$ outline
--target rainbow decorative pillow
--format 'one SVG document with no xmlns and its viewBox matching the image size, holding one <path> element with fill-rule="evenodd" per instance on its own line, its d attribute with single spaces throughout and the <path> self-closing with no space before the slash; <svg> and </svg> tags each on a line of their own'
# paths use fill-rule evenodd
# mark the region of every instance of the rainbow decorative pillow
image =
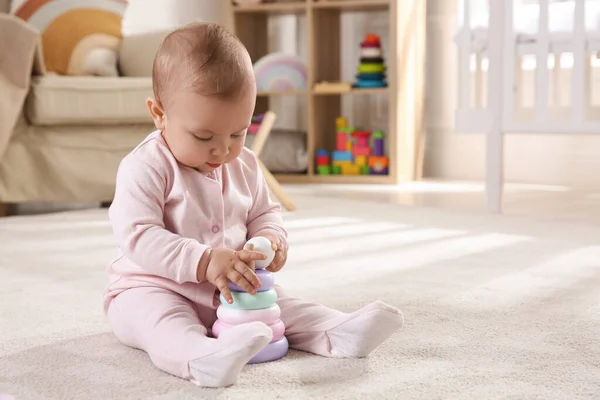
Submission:
<svg viewBox="0 0 600 400">
<path fill-rule="evenodd" d="M 47 71 L 62 75 L 89 75 L 112 76 L 118 75 L 117 62 L 117 56 L 121 38 L 121 29 L 122 17 L 127 5 L 126 0 L 14 0 L 11 8 L 14 15 L 26 21 L 37 28 L 41 33 L 42 50 Z"/>
<path fill-rule="evenodd" d="M 273 91 L 302 90 L 307 89 L 307 70 L 306 66 L 302 60 L 295 56 L 282 53 L 271 53 L 258 60 L 254 65 L 255 79 L 257 83 L 257 90 L 262 91 Z"/>
</svg>

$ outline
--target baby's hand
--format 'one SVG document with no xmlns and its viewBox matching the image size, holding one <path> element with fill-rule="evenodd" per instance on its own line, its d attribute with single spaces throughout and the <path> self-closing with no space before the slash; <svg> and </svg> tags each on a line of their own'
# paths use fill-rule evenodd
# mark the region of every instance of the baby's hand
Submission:
<svg viewBox="0 0 600 400">
<path fill-rule="evenodd" d="M 252 295 L 256 294 L 256 289 L 261 287 L 261 283 L 254 271 L 248 264 L 253 261 L 266 259 L 266 255 L 260 252 L 245 250 L 236 251 L 231 249 L 223 248 L 218 248 L 211 251 L 209 262 L 206 273 L 206 279 L 218 287 L 221 292 L 228 303 L 233 303 L 233 299 L 228 284 L 229 280 L 245 290 Z"/>
<path fill-rule="evenodd" d="M 275 251 L 275 255 L 273 260 L 266 270 L 273 272 L 277 272 L 282 269 L 285 264 L 287 260 L 287 251 L 284 245 L 281 240 L 277 235 L 271 234 L 265 233 L 267 234 L 260 234 L 256 235 L 265 237 L 271 241 L 273 250 Z"/>
</svg>

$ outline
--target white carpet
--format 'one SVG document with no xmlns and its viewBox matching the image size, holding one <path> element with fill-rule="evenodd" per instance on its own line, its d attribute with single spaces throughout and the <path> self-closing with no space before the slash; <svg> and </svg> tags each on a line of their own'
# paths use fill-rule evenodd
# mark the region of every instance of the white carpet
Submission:
<svg viewBox="0 0 600 400">
<path fill-rule="evenodd" d="M 154 369 L 145 354 L 120 345 L 108 330 L 101 311 L 101 294 L 106 282 L 105 268 L 115 249 L 105 209 L 42 216 L 20 217 L 0 220 L 0 393 L 10 393 L 19 400 L 38 399 L 262 399 L 568 399 L 599 398 L 600 386 L 600 227 L 482 215 L 465 215 L 434 210 L 296 196 L 300 211 L 286 215 L 291 245 L 289 264 L 276 278 L 294 294 L 349 311 L 379 298 L 404 310 L 406 322 L 405 328 L 369 357 L 361 360 L 334 360 L 292 351 L 286 358 L 274 363 L 247 366 L 237 386 L 220 390 L 204 390 Z"/>
</svg>

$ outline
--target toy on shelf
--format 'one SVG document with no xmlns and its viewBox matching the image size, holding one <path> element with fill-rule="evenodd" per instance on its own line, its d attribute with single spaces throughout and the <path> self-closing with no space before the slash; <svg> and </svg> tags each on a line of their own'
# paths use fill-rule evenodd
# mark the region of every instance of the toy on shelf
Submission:
<svg viewBox="0 0 600 400">
<path fill-rule="evenodd" d="M 356 76 L 357 80 L 353 86 L 356 88 L 380 88 L 388 86 L 386 79 L 386 67 L 381 46 L 380 38 L 377 34 L 368 33 L 361 44 L 360 63 L 358 67 L 358 73 Z"/>
<path fill-rule="evenodd" d="M 273 337 L 270 343 L 250 360 L 249 364 L 259 363 L 277 360 L 285 356 L 288 352 L 289 344 L 285 334 L 285 326 L 280 317 L 281 311 L 277 303 L 277 294 L 274 288 L 274 278 L 272 273 L 264 269 L 273 260 L 274 256 L 270 241 L 264 237 L 254 237 L 248 241 L 244 247 L 245 249 L 259 251 L 268 255 L 267 260 L 255 261 L 255 272 L 262 284 L 255 295 L 251 295 L 231 281 L 229 285 L 234 302 L 229 305 L 221 293 L 220 298 L 221 304 L 217 309 L 217 319 L 212 327 L 212 333 L 217 339 L 221 333 L 237 325 L 250 322 L 261 321 L 272 329 Z"/>
<path fill-rule="evenodd" d="M 388 175 L 389 171 L 389 161 L 388 157 L 384 155 L 384 135 L 382 131 L 371 132 L 364 130 L 358 130 L 353 127 L 349 126 L 346 118 L 340 117 L 336 121 L 336 150 L 331 153 L 331 160 L 328 153 L 325 149 L 319 149 L 316 153 L 316 172 L 320 175 Z"/>
<path fill-rule="evenodd" d="M 264 118 L 264 114 L 257 114 L 259 115 L 254 115 L 251 120 L 251 124 L 247 131 L 248 134 L 254 134 L 258 133 L 259 130 L 261 125 Z"/>
<path fill-rule="evenodd" d="M 307 69 L 305 64 L 299 57 L 283 53 L 270 53 L 259 59 L 253 66 L 258 91 L 282 91 L 307 90 Z"/>
</svg>

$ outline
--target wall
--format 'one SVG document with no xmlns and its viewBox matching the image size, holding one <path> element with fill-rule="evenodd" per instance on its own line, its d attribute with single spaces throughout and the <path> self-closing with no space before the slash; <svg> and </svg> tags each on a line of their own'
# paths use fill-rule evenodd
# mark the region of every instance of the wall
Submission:
<svg viewBox="0 0 600 400">
<path fill-rule="evenodd" d="M 427 27 L 428 43 L 426 121 L 427 137 L 425 171 L 426 177 L 466 180 L 481 180 L 484 175 L 484 137 L 480 135 L 472 136 L 453 132 L 453 115 L 457 97 L 457 53 L 451 39 L 454 33 L 456 13 L 456 0 L 428 0 L 428 23 Z M 508 136 L 505 141 L 505 176 L 508 181 L 545 184 L 570 185 L 581 187 L 600 188 L 600 182 L 597 171 L 600 171 L 600 136 L 568 135 L 536 135 L 514 134 Z M 570 90 L 567 84 L 564 90 Z"/>
</svg>

